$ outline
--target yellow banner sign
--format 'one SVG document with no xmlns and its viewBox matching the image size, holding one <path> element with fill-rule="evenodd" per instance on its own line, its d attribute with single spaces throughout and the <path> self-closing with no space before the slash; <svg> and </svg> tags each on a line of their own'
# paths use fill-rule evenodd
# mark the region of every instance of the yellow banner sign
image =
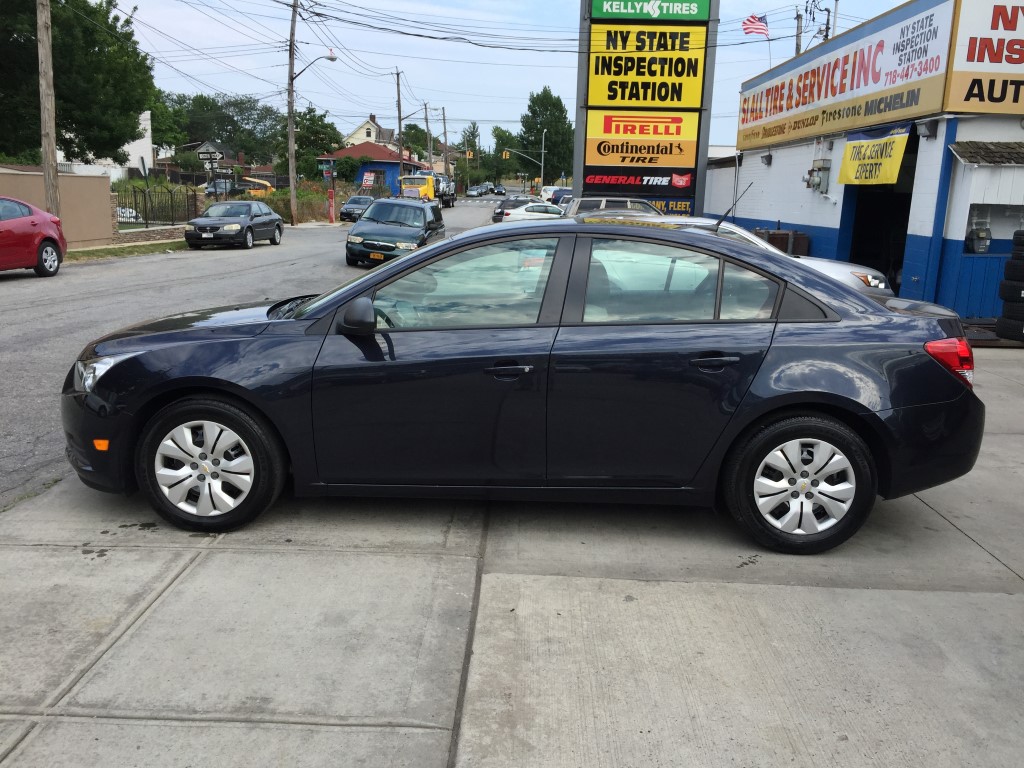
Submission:
<svg viewBox="0 0 1024 768">
<path fill-rule="evenodd" d="M 673 107 L 679 109 L 700 109 L 702 102 L 707 32 L 705 27 L 665 25 L 596 25 L 591 28 L 588 93 L 588 106 L 637 108 L 654 107 Z"/>
<path fill-rule="evenodd" d="M 593 166 L 636 166 L 695 167 L 699 125 L 699 113 L 661 113 L 636 111 L 590 110 L 587 117 L 587 134 L 585 164 Z"/>
<path fill-rule="evenodd" d="M 895 184 L 898 178 L 909 135 L 910 123 L 895 128 L 851 134 L 846 145 L 838 180 L 840 184 L 863 185 Z"/>
</svg>

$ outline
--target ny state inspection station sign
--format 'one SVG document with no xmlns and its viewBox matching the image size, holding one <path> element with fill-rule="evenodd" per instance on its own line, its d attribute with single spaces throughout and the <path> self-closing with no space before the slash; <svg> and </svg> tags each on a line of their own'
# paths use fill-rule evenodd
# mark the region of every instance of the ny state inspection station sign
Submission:
<svg viewBox="0 0 1024 768">
<path fill-rule="evenodd" d="M 693 213 L 693 203 L 697 190 L 697 164 L 701 139 L 701 112 L 707 102 L 708 29 L 712 0 L 693 2 L 667 2 L 623 0 L 590 0 L 590 23 L 581 28 L 581 38 L 588 41 L 585 87 L 587 113 L 584 133 L 582 194 L 646 197 L 664 210 L 677 213 Z"/>
</svg>

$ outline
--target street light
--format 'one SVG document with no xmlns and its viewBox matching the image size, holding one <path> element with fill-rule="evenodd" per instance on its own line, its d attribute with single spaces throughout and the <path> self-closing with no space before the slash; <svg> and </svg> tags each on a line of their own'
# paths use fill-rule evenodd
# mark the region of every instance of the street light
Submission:
<svg viewBox="0 0 1024 768">
<path fill-rule="evenodd" d="M 337 56 L 333 53 L 333 49 L 329 49 L 329 54 L 317 57 L 296 73 L 294 73 L 294 47 L 289 58 L 288 103 L 287 128 L 288 160 L 290 198 L 290 214 L 292 227 L 297 224 L 297 212 L 295 142 L 294 97 L 294 81 L 314 63 L 322 58 L 332 62 L 337 61 Z M 292 46 L 294 46 L 294 17 L 293 24 Z"/>
<path fill-rule="evenodd" d="M 540 186 L 542 191 L 544 184 L 544 170 L 545 150 L 545 146 L 546 134 L 548 129 L 544 128 L 542 134 L 541 166 Z"/>
</svg>

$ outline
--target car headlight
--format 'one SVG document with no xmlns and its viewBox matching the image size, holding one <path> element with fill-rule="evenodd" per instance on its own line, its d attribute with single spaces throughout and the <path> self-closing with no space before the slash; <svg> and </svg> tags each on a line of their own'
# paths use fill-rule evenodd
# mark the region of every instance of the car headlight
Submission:
<svg viewBox="0 0 1024 768">
<path fill-rule="evenodd" d="M 362 237 L 349 234 L 346 241 L 353 243 L 362 243 L 365 239 Z"/>
<path fill-rule="evenodd" d="M 222 227 L 222 231 L 238 231 L 242 228 L 240 224 L 229 224 Z"/>
<path fill-rule="evenodd" d="M 415 243 L 407 242 L 396 242 L 395 245 L 396 248 L 402 250 L 414 250 L 419 246 Z"/>
<path fill-rule="evenodd" d="M 75 365 L 75 390 L 91 393 L 102 376 L 118 363 L 140 354 L 138 351 L 124 354 L 100 357 L 82 361 L 77 361 Z"/>
<path fill-rule="evenodd" d="M 192 224 L 185 224 L 184 227 L 184 231 L 195 231 L 196 227 Z"/>
<path fill-rule="evenodd" d="M 880 289 L 885 289 L 886 287 L 885 281 L 875 276 L 866 273 L 858 272 L 852 272 L 853 275 L 864 283 L 868 287 Z"/>
</svg>

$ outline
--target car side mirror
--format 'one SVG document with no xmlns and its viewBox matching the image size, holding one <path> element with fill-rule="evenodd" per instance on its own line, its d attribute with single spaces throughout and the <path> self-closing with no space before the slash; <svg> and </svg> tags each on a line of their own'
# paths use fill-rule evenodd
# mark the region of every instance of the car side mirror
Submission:
<svg viewBox="0 0 1024 768">
<path fill-rule="evenodd" d="M 372 301 L 369 297 L 363 296 L 355 299 L 348 304 L 341 319 L 337 324 L 337 333 L 342 334 L 360 335 L 373 334 L 376 329 L 376 318 Z"/>
</svg>

